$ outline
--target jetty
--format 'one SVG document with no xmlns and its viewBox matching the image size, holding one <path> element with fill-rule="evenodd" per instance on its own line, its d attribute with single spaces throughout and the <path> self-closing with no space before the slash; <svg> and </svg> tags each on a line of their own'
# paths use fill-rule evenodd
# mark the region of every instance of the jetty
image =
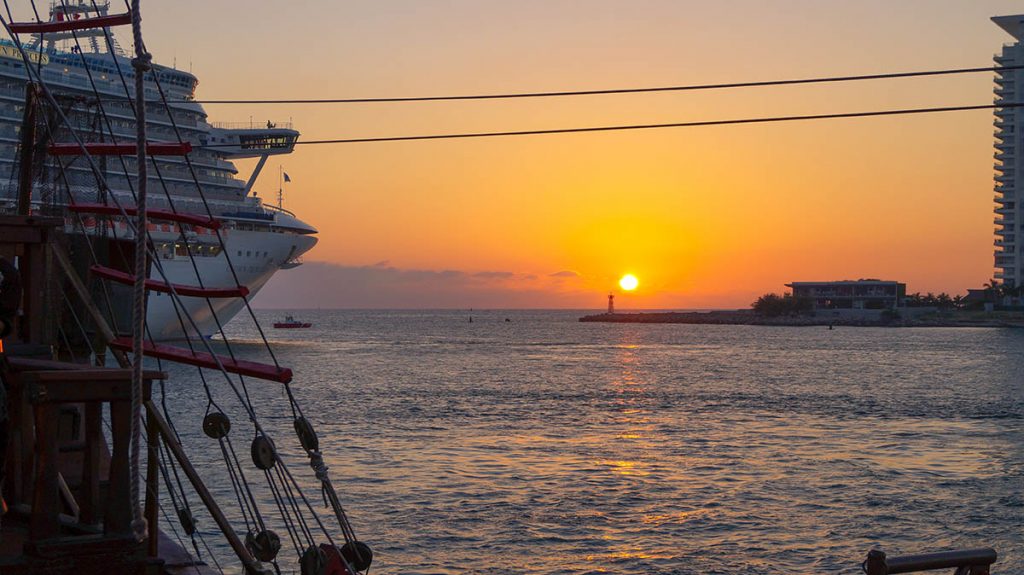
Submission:
<svg viewBox="0 0 1024 575">
<path fill-rule="evenodd" d="M 834 316 L 829 314 L 772 316 L 761 315 L 751 310 L 713 310 L 709 311 L 675 312 L 621 312 L 594 314 L 580 317 L 579 322 L 662 324 L 736 325 L 809 327 L 816 326 L 891 327 L 971 327 L 994 328 L 1024 328 L 1024 317 L 1016 313 L 983 313 L 961 312 L 924 314 L 912 316 Z"/>
</svg>

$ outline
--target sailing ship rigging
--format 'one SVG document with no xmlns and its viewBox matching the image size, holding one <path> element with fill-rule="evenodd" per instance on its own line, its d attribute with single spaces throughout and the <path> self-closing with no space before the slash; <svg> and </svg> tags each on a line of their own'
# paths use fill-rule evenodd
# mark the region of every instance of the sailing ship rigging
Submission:
<svg viewBox="0 0 1024 575">
<path fill-rule="evenodd" d="M 218 232 L 206 226 L 190 226 L 183 235 L 167 219 L 151 221 L 149 231 L 170 281 L 191 285 L 201 278 L 205 285 L 227 287 L 244 284 L 254 296 L 277 271 L 301 265 L 301 256 L 317 243 L 316 229 L 279 205 L 263 202 L 253 191 L 268 157 L 291 153 L 300 135 L 289 123 L 237 124 L 211 122 L 194 96 L 199 79 L 189 73 L 154 63 L 152 72 L 142 76 L 148 99 L 147 130 L 154 143 L 147 176 L 152 208 L 210 217 L 218 222 Z M 60 212 L 70 205 L 113 202 L 106 195 L 114 196 L 119 204 L 134 205 L 140 165 L 131 155 L 96 155 L 95 163 L 78 154 L 72 135 L 89 145 L 124 145 L 134 139 L 136 109 L 129 97 L 134 74 L 130 61 L 107 28 L 53 29 L 57 26 L 98 20 L 112 22 L 108 3 L 78 1 L 53 4 L 46 29 L 24 30 L 24 40 L 16 46 L 14 39 L 0 39 L 0 170 L 9 169 L 9 180 L 0 183 L 0 212 L 14 213 L 21 157 L 18 146 L 26 84 L 34 76 L 45 82 L 55 102 L 40 122 L 33 202 L 34 208 Z M 206 309 L 211 305 L 225 322 L 246 308 L 240 299 L 225 299 L 212 302 L 186 296 L 182 301 L 197 322 L 191 335 L 212 336 L 218 327 Z M 158 295 L 148 301 L 149 327 L 159 341 L 184 337 L 171 299 Z M 234 159 L 259 158 L 251 175 L 241 180 Z M 186 157 L 171 149 L 156 147 L 156 141 L 179 142 L 192 147 Z M 90 213 L 86 215 L 84 233 L 105 233 Z M 128 233 L 128 222 L 108 213 L 122 234 Z M 70 221 L 68 232 L 76 231 Z"/>
<path fill-rule="evenodd" d="M 234 156 L 259 156 L 261 169 L 269 155 L 290 150 L 298 133 L 289 128 L 215 129 L 206 124 L 200 107 L 185 101 L 196 83 L 191 75 L 153 64 L 142 39 L 140 0 L 134 0 L 127 12 L 111 14 L 109 3 L 92 0 L 61 0 L 52 4 L 44 20 L 33 0 L 30 17 L 18 21 L 9 11 L 0 20 L 11 39 L 0 44 L 0 68 L 6 102 L 19 81 L 25 89 L 17 148 L 6 141 L 7 163 L 17 167 L 18 184 L 9 186 L 7 224 L 41 229 L 35 252 L 20 247 L 22 269 L 36 272 L 56 262 L 25 294 L 34 303 L 62 301 L 53 311 L 23 319 L 22 340 L 52 351 L 45 365 L 12 358 L 2 376 L 14 387 L 27 389 L 44 374 L 61 381 L 87 377 L 116 383 L 130 374 L 130 393 L 114 384 L 86 398 L 51 393 L 49 402 L 75 402 L 90 455 L 78 481 L 67 481 L 54 465 L 40 465 L 4 493 L 12 504 L 29 509 L 28 554 L 0 565 L 5 573 L 79 572 L 97 558 L 83 558 L 83 538 L 71 528 L 104 517 L 96 553 L 172 571 L 161 554 L 160 529 L 171 530 L 181 542 L 179 552 L 191 555 L 186 566 L 199 572 L 224 571 L 197 526 L 200 507 L 190 501 L 196 495 L 247 573 L 353 574 L 369 570 L 373 551 L 357 539 L 330 475 L 312 420 L 306 417 L 292 390 L 293 371 L 279 362 L 248 301 L 272 273 L 314 245 L 314 230 L 283 210 L 273 210 L 247 197 L 256 173 L 246 185 L 214 181 L 231 154 L 205 152 L 196 147 L 210 139 L 235 146 Z M 193 366 L 207 403 L 201 423 L 206 445 L 186 445 L 154 381 L 162 381 L 164 361 Z M 14 443 L 16 461 L 55 461 L 57 438 L 47 435 L 44 414 L 27 392 L 15 408 L 19 422 L 34 422 L 38 443 L 23 437 Z M 256 405 L 248 388 L 255 385 L 283 385 L 295 435 L 290 442 L 273 440 L 260 416 L 283 411 Z M 268 268 L 252 273 L 234 257 L 243 253 L 236 238 L 246 232 L 282 237 L 292 246 Z M 235 497 L 217 502 L 187 453 L 204 448 L 218 455 Z M 259 332 L 264 357 L 258 362 L 235 346 L 222 327 L 239 310 L 245 310 Z M 132 27 L 134 58 L 124 57 L 110 30 L 121 25 Z M 311 477 L 302 478 L 285 463 L 281 448 L 305 455 Z M 110 488 L 104 498 L 89 488 L 101 484 L 101 455 L 107 454 Z M 323 515 L 302 487 L 311 480 L 318 486 L 329 513 Z M 100 427 L 103 402 L 109 404 L 112 445 L 108 452 Z M 62 525 L 57 511 L 62 501 L 78 512 Z M 124 370 L 86 369 L 91 363 L 101 367 L 109 354 Z M 70 563 L 53 563 L 54 549 L 73 558 Z M 181 346 L 163 342 L 171 334 L 184 338 Z M 221 262 L 221 275 L 211 273 L 210 260 Z M 154 300 L 168 310 L 154 315 Z M 158 371 L 143 371 L 145 357 Z M 221 338 L 215 346 L 206 336 L 212 332 Z M 249 442 L 248 456 L 235 444 Z M 166 328 L 168 316 L 176 321 L 173 331 Z M 121 91 L 117 99 L 110 99 L 111 87 Z M 138 485 L 145 466 L 145 489 Z"/>
</svg>

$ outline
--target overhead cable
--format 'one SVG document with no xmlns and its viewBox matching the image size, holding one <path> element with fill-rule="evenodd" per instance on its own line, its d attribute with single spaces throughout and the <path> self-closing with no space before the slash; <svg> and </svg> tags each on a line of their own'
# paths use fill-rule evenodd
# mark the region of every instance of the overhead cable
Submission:
<svg viewBox="0 0 1024 575">
<path fill-rule="evenodd" d="M 1000 72 L 1024 69 L 1024 65 L 1010 66 L 959 68 L 873 74 L 725 83 L 670 86 L 586 90 L 457 95 L 395 97 L 359 98 L 289 99 L 209 99 L 194 101 L 200 104 L 338 104 L 415 102 L 511 99 L 603 95 L 710 90 L 812 84 L 936 76 L 991 72 Z"/>
<path fill-rule="evenodd" d="M 510 131 L 439 134 L 312 140 L 295 142 L 295 145 L 315 145 L 407 141 L 523 136 L 599 132 L 677 128 L 768 123 L 886 116 L 907 115 L 1023 107 L 1024 103 L 1005 103 L 980 105 L 903 109 L 840 113 L 715 120 L 652 124 L 644 124 Z M 237 147 L 237 144 L 212 144 L 197 147 L 209 149 Z"/>
</svg>

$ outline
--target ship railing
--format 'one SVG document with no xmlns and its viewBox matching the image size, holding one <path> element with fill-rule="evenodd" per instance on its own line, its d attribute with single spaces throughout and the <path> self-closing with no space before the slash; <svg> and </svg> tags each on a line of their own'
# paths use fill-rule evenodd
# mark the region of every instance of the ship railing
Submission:
<svg viewBox="0 0 1024 575">
<path fill-rule="evenodd" d="M 990 548 L 979 549 L 960 550 L 894 557 L 887 557 L 884 552 L 876 549 L 869 552 L 867 558 L 862 564 L 862 570 L 867 575 L 886 575 L 927 571 L 943 569 L 955 569 L 955 575 L 990 575 L 990 565 L 996 562 L 998 556 L 995 550 Z"/>
<path fill-rule="evenodd" d="M 275 206 L 270 204 L 262 204 L 262 208 L 275 212 L 283 213 L 292 217 L 296 217 L 294 213 L 289 210 L 285 209 L 282 207 Z"/>
<path fill-rule="evenodd" d="M 293 124 L 291 121 L 287 122 L 261 121 L 252 119 L 247 122 L 211 122 L 210 126 L 217 129 L 271 129 L 293 129 Z"/>
</svg>

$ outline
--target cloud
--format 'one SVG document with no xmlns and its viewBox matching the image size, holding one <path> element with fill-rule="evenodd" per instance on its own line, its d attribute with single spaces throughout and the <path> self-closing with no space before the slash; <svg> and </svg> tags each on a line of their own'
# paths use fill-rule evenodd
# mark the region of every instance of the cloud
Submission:
<svg viewBox="0 0 1024 575">
<path fill-rule="evenodd" d="M 468 271 L 456 270 L 403 269 L 394 267 L 386 260 L 372 265 L 362 266 L 348 266 L 322 262 L 308 262 L 297 268 L 278 272 L 256 296 L 254 305 L 261 308 L 456 308 L 572 308 L 593 307 L 595 300 L 593 294 L 564 286 L 567 278 L 578 277 L 574 272 L 561 272 L 547 276 L 503 270 Z"/>
<path fill-rule="evenodd" d="M 550 274 L 549 273 L 549 277 L 564 278 L 575 278 L 580 277 L 580 274 L 577 272 L 569 270 L 564 270 Z"/>
<path fill-rule="evenodd" d="M 473 277 L 488 279 L 508 279 L 513 277 L 516 275 L 512 272 L 502 271 L 485 271 L 481 272 L 473 273 Z"/>
</svg>

